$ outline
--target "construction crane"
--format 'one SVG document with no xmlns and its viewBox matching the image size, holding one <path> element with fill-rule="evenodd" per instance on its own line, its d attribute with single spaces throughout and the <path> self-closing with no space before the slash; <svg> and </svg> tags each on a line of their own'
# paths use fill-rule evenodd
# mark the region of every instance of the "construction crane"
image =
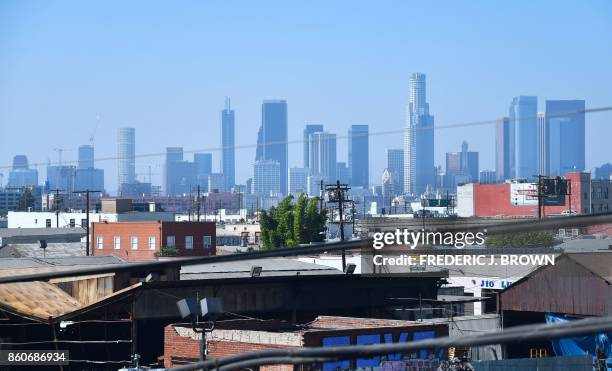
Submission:
<svg viewBox="0 0 612 371">
<path fill-rule="evenodd" d="M 96 121 L 93 129 L 89 139 L 90 143 L 93 147 L 94 144 L 94 141 L 98 126 L 99 126 L 100 121 L 100 117 L 98 114 L 96 117 Z"/>
<path fill-rule="evenodd" d="M 53 148 L 53 151 L 56 151 L 58 154 L 58 165 L 61 165 L 62 163 L 62 152 L 65 150 L 62 148 Z"/>
</svg>

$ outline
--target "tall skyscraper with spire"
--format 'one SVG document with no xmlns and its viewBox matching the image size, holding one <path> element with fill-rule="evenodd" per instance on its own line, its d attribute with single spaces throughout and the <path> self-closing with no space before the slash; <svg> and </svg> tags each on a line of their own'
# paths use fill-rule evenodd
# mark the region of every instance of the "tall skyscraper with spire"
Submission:
<svg viewBox="0 0 612 371">
<path fill-rule="evenodd" d="M 226 97 L 225 108 L 221 113 L 221 143 L 222 147 L 221 166 L 221 170 L 224 176 L 225 186 L 225 191 L 230 191 L 235 184 L 235 115 L 234 110 L 231 109 L 229 97 Z"/>
<path fill-rule="evenodd" d="M 413 73 L 409 80 L 409 101 L 407 109 L 407 125 L 404 131 L 404 192 L 410 194 L 417 195 L 425 191 L 427 186 L 435 186 L 434 158 L 434 120 L 433 116 L 429 114 L 429 106 L 426 100 L 426 75 L 422 73 Z"/>
</svg>

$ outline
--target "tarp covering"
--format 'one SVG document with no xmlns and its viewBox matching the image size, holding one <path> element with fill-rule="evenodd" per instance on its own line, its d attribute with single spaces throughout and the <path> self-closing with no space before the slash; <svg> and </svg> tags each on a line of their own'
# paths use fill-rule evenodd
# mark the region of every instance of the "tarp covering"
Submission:
<svg viewBox="0 0 612 371">
<path fill-rule="evenodd" d="M 612 344 L 609 342 L 612 338 L 612 333 L 601 333 L 593 335 L 558 339 L 552 341 L 552 346 L 556 356 L 577 355 L 584 355 L 588 354 L 592 355 L 596 355 L 596 349 L 602 349 L 607 357 L 612 357 Z M 576 319 L 560 315 L 548 313 L 545 315 L 546 323 L 560 323 L 574 320 Z"/>
</svg>

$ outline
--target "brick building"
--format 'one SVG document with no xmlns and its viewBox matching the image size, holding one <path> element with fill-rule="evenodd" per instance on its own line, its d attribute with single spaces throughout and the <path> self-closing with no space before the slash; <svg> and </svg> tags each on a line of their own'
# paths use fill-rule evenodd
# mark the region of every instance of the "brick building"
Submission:
<svg viewBox="0 0 612 371">
<path fill-rule="evenodd" d="M 400 342 L 448 336 L 448 324 L 439 323 L 331 316 L 320 316 L 306 325 L 291 325 L 279 320 L 260 321 L 244 320 L 221 322 L 206 336 L 207 359 L 225 357 L 258 350 L 347 345 L 352 344 L 370 344 Z M 171 324 L 165 327 L 164 336 L 164 366 L 168 368 L 199 361 L 201 334 L 194 332 L 190 324 Z M 418 364 L 422 370 L 436 369 L 441 358 L 445 356 L 445 350 L 431 351 L 422 350 L 404 354 L 397 354 L 323 363 L 316 369 L 328 370 L 376 367 L 388 361 L 402 361 L 414 366 Z M 290 365 L 270 365 L 258 368 L 267 371 L 291 371 L 301 368 Z"/>
<path fill-rule="evenodd" d="M 494 217 L 498 216 L 511 217 L 534 217 L 538 216 L 536 190 L 536 183 L 513 183 L 508 182 L 497 184 L 484 184 L 472 183 L 457 187 L 457 214 L 462 217 Z M 565 196 L 564 205 L 544 206 L 543 211 L 544 215 L 556 215 L 573 213 L 580 214 L 591 214 L 609 212 L 612 208 L 612 182 L 608 180 L 592 180 L 589 173 L 576 173 L 566 173 L 565 178 L 571 181 L 571 195 Z"/>
<path fill-rule="evenodd" d="M 214 222 L 178 222 L 150 221 L 148 222 L 100 222 L 92 224 L 92 255 L 115 255 L 129 261 L 155 260 L 156 253 L 160 252 L 162 247 L 176 247 L 179 256 L 197 256 L 216 255 L 216 227 Z"/>
</svg>

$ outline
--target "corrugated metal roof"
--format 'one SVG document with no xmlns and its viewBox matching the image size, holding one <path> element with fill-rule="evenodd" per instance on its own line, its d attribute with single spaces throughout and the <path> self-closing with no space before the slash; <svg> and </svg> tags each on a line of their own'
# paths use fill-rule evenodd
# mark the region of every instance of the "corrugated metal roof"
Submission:
<svg viewBox="0 0 612 371">
<path fill-rule="evenodd" d="M 252 266 L 261 266 L 262 270 L 261 277 L 282 276 L 309 275 L 328 274 L 344 274 L 339 270 L 331 267 L 303 262 L 297 260 L 282 258 L 268 258 L 266 259 L 255 259 L 239 261 L 207 264 L 186 266 L 181 267 L 181 280 L 209 279 L 226 278 L 250 277 Z"/>
<path fill-rule="evenodd" d="M 34 243 L 24 243 L 14 244 L 12 243 L 0 248 L 0 257 L 32 257 L 41 258 L 81 256 L 85 256 L 85 245 L 80 242 L 68 242 L 50 243 L 48 242 L 47 247 L 44 252 L 39 246 L 38 242 Z"/>
<path fill-rule="evenodd" d="M 35 258 L 0 258 L 0 277 L 4 277 L 17 275 L 72 270 L 80 268 L 84 268 L 93 265 L 102 266 L 127 263 L 122 259 L 115 256 L 90 256 L 88 257 L 74 257 L 52 258 L 41 259 Z"/>
<path fill-rule="evenodd" d="M 605 280 L 612 284 L 612 252 L 593 252 L 589 253 L 576 253 L 568 254 L 569 258 L 575 261 Z"/>
</svg>

